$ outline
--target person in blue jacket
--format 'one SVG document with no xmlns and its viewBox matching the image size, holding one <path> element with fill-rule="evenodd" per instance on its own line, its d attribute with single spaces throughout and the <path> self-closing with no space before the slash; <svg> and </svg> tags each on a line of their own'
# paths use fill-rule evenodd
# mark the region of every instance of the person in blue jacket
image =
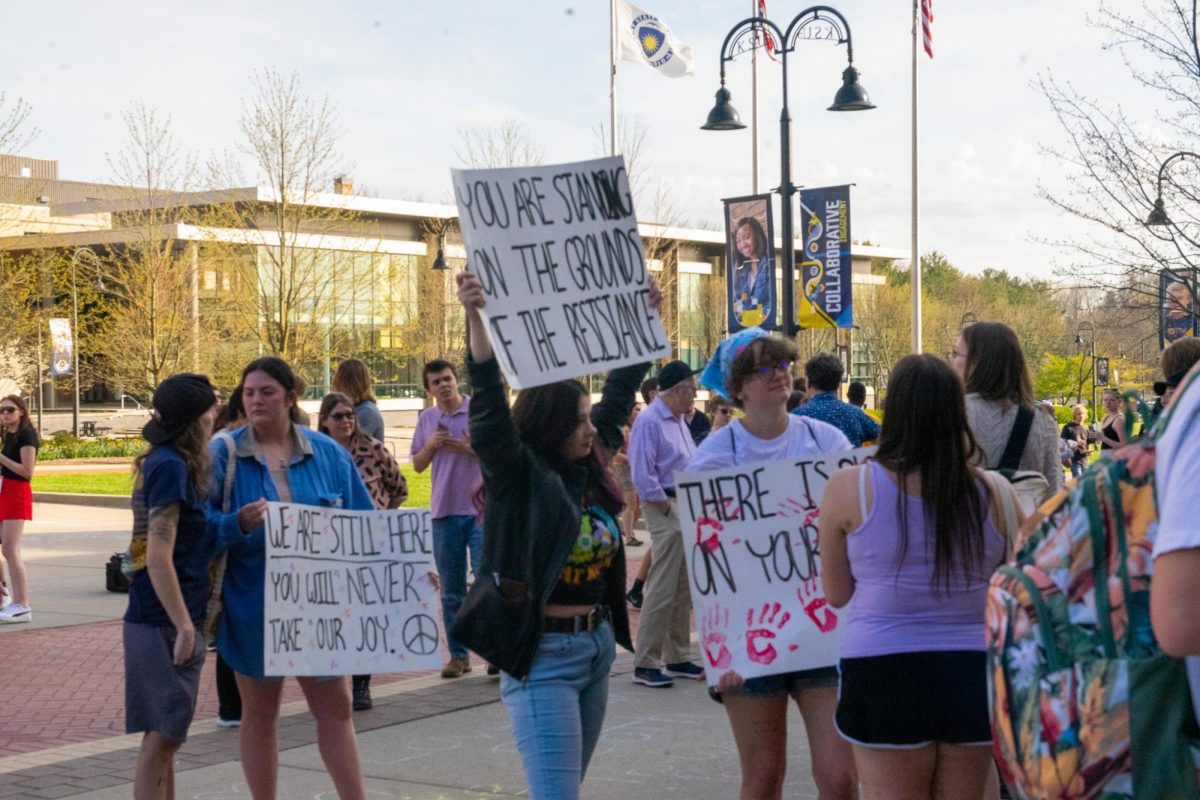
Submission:
<svg viewBox="0 0 1200 800">
<path fill-rule="evenodd" d="M 277 724 L 284 680 L 265 676 L 263 651 L 265 556 L 264 521 L 268 500 L 356 510 L 373 510 L 372 500 L 348 452 L 329 437 L 295 423 L 300 383 L 286 362 L 276 357 L 263 357 L 251 362 L 242 373 L 243 401 L 249 424 L 231 434 L 236 456 L 234 477 L 227 507 L 222 493 L 228 461 L 227 441 L 215 439 L 211 446 L 214 488 L 206 507 L 208 529 L 218 551 L 228 552 L 223 588 L 224 609 L 217 632 L 218 651 L 234 670 L 243 705 L 240 745 L 242 765 L 253 800 L 275 800 L 278 768 Z M 361 800 L 365 794 L 351 711 L 349 677 L 297 677 L 317 725 L 319 750 L 341 800 Z"/>
</svg>

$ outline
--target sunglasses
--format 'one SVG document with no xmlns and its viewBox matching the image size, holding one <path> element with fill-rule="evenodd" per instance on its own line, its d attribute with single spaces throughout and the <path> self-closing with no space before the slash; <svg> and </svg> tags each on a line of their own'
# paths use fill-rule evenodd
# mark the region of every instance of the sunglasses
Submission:
<svg viewBox="0 0 1200 800">
<path fill-rule="evenodd" d="M 0 414 L 8 414 L 19 413 L 19 408 L 12 406 L 3 407 L 5 406 L 0 406 Z"/>
<path fill-rule="evenodd" d="M 786 360 L 776 363 L 761 363 L 755 367 L 757 374 L 765 377 L 770 375 L 776 371 L 780 371 L 788 373 L 792 370 L 794 362 Z"/>
<path fill-rule="evenodd" d="M 339 422 L 345 421 L 349 419 L 353 419 L 355 416 L 355 412 L 340 412 L 329 415 L 329 419 Z"/>
<path fill-rule="evenodd" d="M 732 409 L 723 407 L 715 410 L 713 413 L 716 414 L 728 415 L 732 414 Z"/>
</svg>

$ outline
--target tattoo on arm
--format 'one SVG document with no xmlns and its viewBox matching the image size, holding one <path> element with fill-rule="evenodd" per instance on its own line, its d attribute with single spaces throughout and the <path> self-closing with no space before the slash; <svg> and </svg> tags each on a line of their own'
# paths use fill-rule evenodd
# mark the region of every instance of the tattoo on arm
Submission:
<svg viewBox="0 0 1200 800">
<path fill-rule="evenodd" d="M 180 510 L 178 503 L 173 503 L 167 506 L 152 507 L 149 511 L 148 518 L 148 534 L 156 537 L 166 542 L 173 542 L 179 520 Z"/>
</svg>

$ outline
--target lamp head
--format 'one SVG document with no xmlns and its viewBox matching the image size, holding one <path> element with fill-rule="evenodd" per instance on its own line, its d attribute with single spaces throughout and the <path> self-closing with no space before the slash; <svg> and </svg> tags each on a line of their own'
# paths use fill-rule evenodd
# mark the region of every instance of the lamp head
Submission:
<svg viewBox="0 0 1200 800">
<path fill-rule="evenodd" d="M 857 69 L 850 65 L 843 72 L 843 84 L 836 94 L 833 103 L 827 110 L 832 111 L 856 111 L 873 109 L 876 107 L 870 102 L 867 92 L 858 81 L 859 74 Z"/>
<path fill-rule="evenodd" d="M 1164 202 L 1160 196 L 1155 200 L 1153 209 L 1144 223 L 1148 226 L 1166 226 L 1172 223 L 1165 210 Z"/>
<path fill-rule="evenodd" d="M 439 241 L 439 245 L 436 257 L 431 266 L 435 270 L 448 270 L 450 268 L 444 257 L 444 252 L 442 242 Z"/>
<path fill-rule="evenodd" d="M 731 98 L 730 93 L 723 84 L 716 94 L 716 104 L 709 113 L 705 124 L 701 126 L 701 130 L 739 130 L 747 127 L 741 122 L 740 115 L 730 102 Z"/>
</svg>

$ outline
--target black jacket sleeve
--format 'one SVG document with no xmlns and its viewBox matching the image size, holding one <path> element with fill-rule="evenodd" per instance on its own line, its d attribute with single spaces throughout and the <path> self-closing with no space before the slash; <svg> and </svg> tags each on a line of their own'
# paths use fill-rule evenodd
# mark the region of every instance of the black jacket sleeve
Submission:
<svg viewBox="0 0 1200 800">
<path fill-rule="evenodd" d="M 616 369 L 610 372 L 606 378 L 601 399 L 592 409 L 592 424 L 596 427 L 598 438 L 602 445 L 612 453 L 616 453 L 624 443 L 623 428 L 636 399 L 636 393 L 651 365 L 647 362 Z"/>
<path fill-rule="evenodd" d="M 501 492 L 514 482 L 522 479 L 526 470 L 524 447 L 517 435 L 508 403 L 506 387 L 502 380 L 497 360 L 493 359 L 483 362 L 475 362 L 468 359 L 467 366 L 472 388 L 471 404 L 469 411 L 471 445 L 480 461 L 484 481 L 490 492 Z"/>
</svg>

